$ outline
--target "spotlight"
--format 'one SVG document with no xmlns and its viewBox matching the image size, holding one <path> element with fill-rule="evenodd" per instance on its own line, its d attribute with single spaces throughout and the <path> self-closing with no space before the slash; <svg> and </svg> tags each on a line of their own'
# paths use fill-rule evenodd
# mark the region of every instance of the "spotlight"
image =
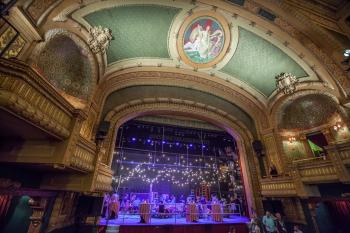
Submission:
<svg viewBox="0 0 350 233">
<path fill-rule="evenodd" d="M 147 142 L 150 143 L 152 141 L 149 139 L 147 139 Z"/>
<path fill-rule="evenodd" d="M 135 139 L 133 136 L 132 141 L 136 141 L 136 137 Z"/>
<path fill-rule="evenodd" d="M 194 145 L 190 144 L 188 145 L 191 147 Z"/>
<path fill-rule="evenodd" d="M 163 141 L 161 142 L 164 144 L 167 142 Z"/>
</svg>

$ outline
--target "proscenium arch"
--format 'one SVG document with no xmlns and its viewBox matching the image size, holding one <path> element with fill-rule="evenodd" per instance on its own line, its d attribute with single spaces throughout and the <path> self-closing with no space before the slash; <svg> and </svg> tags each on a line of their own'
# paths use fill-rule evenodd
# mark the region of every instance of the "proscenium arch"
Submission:
<svg viewBox="0 0 350 233">
<path fill-rule="evenodd" d="M 256 168 L 257 163 L 253 156 L 253 152 L 250 145 L 253 139 L 253 136 L 245 126 L 233 116 L 219 109 L 200 103 L 188 100 L 164 98 L 149 98 L 145 99 L 137 99 L 121 105 L 117 106 L 112 110 L 108 112 L 104 120 L 110 122 L 110 127 L 104 143 L 105 148 L 108 148 L 106 160 L 104 162 L 111 167 L 117 134 L 117 129 L 126 122 L 137 117 L 148 115 L 156 115 L 160 114 L 185 116 L 206 121 L 225 130 L 227 132 L 236 140 L 240 153 L 240 158 L 243 177 L 244 187 L 247 199 L 249 213 L 252 214 L 252 210 L 261 211 L 262 206 L 260 198 L 257 194 L 259 193 L 258 176 Z"/>
<path fill-rule="evenodd" d="M 114 74 L 107 78 L 101 84 L 96 99 L 96 103 L 101 106 L 105 104 L 107 97 L 114 92 L 127 87 L 151 85 L 158 86 L 167 86 L 178 87 L 195 90 L 210 94 L 221 98 L 232 104 L 237 106 L 249 115 L 253 117 L 257 131 L 261 128 L 265 129 L 269 127 L 270 123 L 265 112 L 266 107 L 250 94 L 246 91 L 224 80 L 215 80 L 208 75 L 195 72 L 191 72 L 184 70 L 175 68 L 155 67 L 137 67 L 124 70 Z"/>
</svg>

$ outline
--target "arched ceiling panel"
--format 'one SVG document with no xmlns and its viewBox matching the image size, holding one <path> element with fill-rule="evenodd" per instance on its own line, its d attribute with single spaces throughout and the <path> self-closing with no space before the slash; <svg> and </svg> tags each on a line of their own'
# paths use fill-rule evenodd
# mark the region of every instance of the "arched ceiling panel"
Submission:
<svg viewBox="0 0 350 233">
<path fill-rule="evenodd" d="M 172 7 L 156 5 L 127 5 L 105 9 L 89 14 L 83 18 L 91 25 L 99 25 L 111 29 L 113 33 L 113 39 L 107 52 L 107 57 L 108 63 L 111 63 L 130 58 L 170 58 L 167 41 L 168 41 L 168 32 L 174 18 L 180 9 Z"/>
<path fill-rule="evenodd" d="M 238 107 L 230 103 L 225 100 L 213 95 L 203 92 L 191 89 L 182 88 L 178 87 L 162 86 L 160 89 L 159 86 L 135 86 L 122 89 L 111 94 L 107 98 L 104 105 L 102 116 L 103 119 L 107 113 L 117 106 L 136 99 L 153 98 L 162 97 L 178 99 L 184 99 L 202 103 L 215 107 L 224 111 L 233 116 L 240 121 L 250 130 L 253 135 L 256 135 L 256 130 L 255 126 L 254 121 L 248 114 Z"/>
<path fill-rule="evenodd" d="M 319 126 L 328 122 L 338 111 L 337 103 L 330 97 L 326 95 L 313 94 L 309 94 L 298 98 L 293 101 L 285 106 L 281 113 L 278 127 L 281 129 L 299 129 L 306 129 Z"/>
<path fill-rule="evenodd" d="M 291 58 L 280 49 L 264 39 L 253 33 L 240 27 L 239 28 L 239 39 L 237 48 L 232 58 L 221 71 L 230 75 L 238 78 L 242 81 L 252 86 L 261 92 L 266 96 L 268 96 L 276 89 L 275 84 L 275 76 L 283 72 L 291 73 L 299 78 L 306 77 L 308 76 L 301 66 L 299 65 Z"/>
<path fill-rule="evenodd" d="M 107 1 L 96 5 L 83 8 L 74 14 L 74 18 L 87 27 L 100 25 L 111 29 L 114 38 L 107 52 L 107 63 L 113 71 L 139 65 L 152 66 L 157 65 L 173 67 L 179 65 L 187 69 L 198 68 L 183 64 L 179 59 L 177 40 L 182 37 L 178 35 L 180 26 L 185 24 L 190 9 L 194 12 L 209 12 L 207 8 L 196 7 L 190 4 L 152 1 L 148 4 L 135 2 L 128 4 L 120 4 L 116 5 L 112 2 Z M 247 30 L 247 24 L 240 19 L 236 21 L 226 15 L 224 10 L 216 13 L 226 19 L 220 22 L 229 25 L 233 34 L 230 44 L 231 52 L 225 53 L 224 58 L 212 67 L 197 70 L 201 72 L 214 73 L 219 77 L 243 87 L 264 98 L 269 97 L 276 90 L 275 81 L 275 76 L 283 72 L 291 73 L 303 81 L 319 81 L 317 75 L 297 56 L 293 56 L 286 46 L 286 51 L 280 41 L 260 35 L 257 28 Z"/>
</svg>

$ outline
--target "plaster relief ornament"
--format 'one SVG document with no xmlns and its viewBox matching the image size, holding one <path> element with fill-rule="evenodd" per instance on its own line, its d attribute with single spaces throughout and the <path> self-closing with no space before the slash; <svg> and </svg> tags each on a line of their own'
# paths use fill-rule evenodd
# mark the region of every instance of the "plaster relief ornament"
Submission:
<svg viewBox="0 0 350 233">
<path fill-rule="evenodd" d="M 88 42 L 89 46 L 92 51 L 92 52 L 96 54 L 100 52 L 104 53 L 108 48 L 112 39 L 112 33 L 110 29 L 108 28 L 104 28 L 101 26 L 94 26 L 96 27 L 91 27 L 89 30 L 90 37 Z"/>
<path fill-rule="evenodd" d="M 230 40 L 230 33 L 228 24 L 224 18 L 218 14 L 208 11 L 210 12 L 198 12 L 188 17 L 184 22 L 179 33 L 180 37 L 177 44 L 180 56 L 184 62 L 196 68 L 204 68 L 213 67 L 225 56 Z"/>
<path fill-rule="evenodd" d="M 296 84 L 297 84 L 299 80 L 293 75 L 289 73 L 281 73 L 275 77 L 276 81 L 276 86 L 278 90 L 279 91 L 283 91 L 284 94 L 291 94 L 295 92 L 296 88 Z"/>
</svg>

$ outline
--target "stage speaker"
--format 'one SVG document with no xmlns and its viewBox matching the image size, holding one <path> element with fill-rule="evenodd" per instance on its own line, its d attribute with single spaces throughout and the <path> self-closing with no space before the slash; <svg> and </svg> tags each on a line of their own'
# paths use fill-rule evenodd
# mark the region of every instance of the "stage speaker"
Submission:
<svg viewBox="0 0 350 233">
<path fill-rule="evenodd" d="M 102 207 L 103 203 L 103 197 L 97 197 L 91 196 L 83 195 L 79 197 L 77 208 L 77 213 L 81 216 L 97 216 L 101 214 Z"/>
<path fill-rule="evenodd" d="M 110 122 L 106 121 L 102 121 L 99 125 L 96 135 L 96 140 L 103 140 L 106 136 L 108 132 L 110 126 Z"/>
<path fill-rule="evenodd" d="M 252 142 L 252 146 L 256 154 L 260 156 L 263 156 L 263 146 L 261 141 L 259 140 L 255 140 Z"/>
</svg>

